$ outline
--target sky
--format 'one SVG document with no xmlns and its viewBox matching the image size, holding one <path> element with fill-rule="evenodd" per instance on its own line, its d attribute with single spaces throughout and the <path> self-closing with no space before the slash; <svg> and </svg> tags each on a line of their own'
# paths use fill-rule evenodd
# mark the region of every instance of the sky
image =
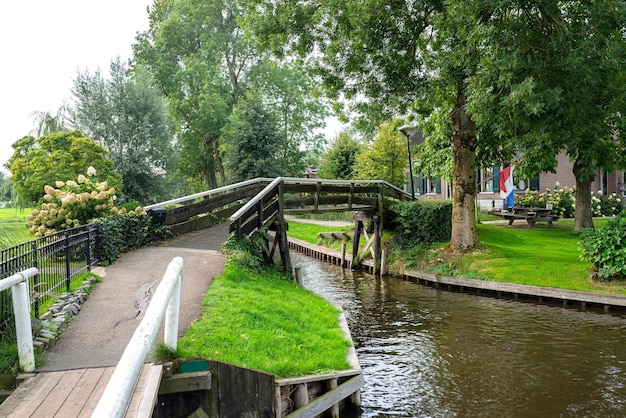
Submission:
<svg viewBox="0 0 626 418">
<path fill-rule="evenodd" d="M 13 152 L 11 144 L 30 133 L 34 125 L 31 112 L 46 111 L 54 114 L 71 96 L 72 81 L 78 70 L 94 72 L 99 67 L 106 76 L 111 60 L 118 56 L 125 60 L 132 56 L 132 47 L 136 34 L 148 28 L 147 6 L 152 4 L 152 0 L 20 0 L 16 1 L 4 0 L 0 3 L 0 164 L 2 168 Z"/>
</svg>

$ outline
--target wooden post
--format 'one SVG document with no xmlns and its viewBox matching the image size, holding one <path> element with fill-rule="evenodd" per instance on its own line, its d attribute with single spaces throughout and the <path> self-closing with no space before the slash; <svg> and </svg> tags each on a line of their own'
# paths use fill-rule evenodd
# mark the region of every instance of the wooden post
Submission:
<svg viewBox="0 0 626 418">
<path fill-rule="evenodd" d="M 275 409 L 275 417 L 277 418 L 281 418 L 283 417 L 282 410 L 282 401 L 281 388 L 278 384 L 277 386 L 276 384 L 275 389 L 274 403 Z"/>
<path fill-rule="evenodd" d="M 373 250 L 374 266 L 374 275 L 379 271 L 381 262 L 381 227 L 380 220 L 379 216 L 373 216 L 374 232 L 374 246 Z"/>
<path fill-rule="evenodd" d="M 278 222 L 278 229 L 276 233 L 276 238 L 280 238 L 279 244 L 279 248 L 284 271 L 290 272 L 292 268 L 291 263 L 289 252 L 289 246 L 287 237 L 287 233 L 288 225 L 284 217 L 284 201 L 283 182 L 280 182 L 278 186 L 278 201 L 279 205 Z"/>
<path fill-rule="evenodd" d="M 308 388 L 307 383 L 298 384 L 294 393 L 294 400 L 293 398 L 295 409 L 298 409 L 308 404 L 309 403 L 308 392 Z"/>
<path fill-rule="evenodd" d="M 386 273 L 386 262 L 387 254 L 386 249 L 382 249 L 381 254 L 381 259 L 380 276 L 383 277 Z"/>
<path fill-rule="evenodd" d="M 359 260 L 358 255 L 361 233 L 363 226 L 363 222 L 359 220 L 355 220 L 354 229 L 355 229 L 353 242 L 352 257 L 352 268 L 356 268 L 359 264 Z"/>
<path fill-rule="evenodd" d="M 295 281 L 298 285 L 302 286 L 302 277 L 301 268 L 299 267 L 295 267 L 294 270 L 294 277 Z"/>
<path fill-rule="evenodd" d="M 345 241 L 342 242 L 341 253 L 341 265 L 342 269 L 346 267 L 346 249 L 347 245 Z"/>
<path fill-rule="evenodd" d="M 340 414 L 339 408 L 339 404 L 334 404 L 329 410 L 331 418 L 339 418 L 339 412 Z M 328 383 L 328 387 L 329 391 L 331 391 L 337 388 L 338 384 L 338 382 L 337 378 L 332 378 L 334 379 L 330 379 Z"/>
</svg>

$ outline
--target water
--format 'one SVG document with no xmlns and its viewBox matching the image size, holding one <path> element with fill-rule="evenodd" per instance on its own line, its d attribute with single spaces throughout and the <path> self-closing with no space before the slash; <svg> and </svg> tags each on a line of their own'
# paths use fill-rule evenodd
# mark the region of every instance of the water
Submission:
<svg viewBox="0 0 626 418">
<path fill-rule="evenodd" d="M 360 276 L 297 254 L 292 254 L 293 264 L 302 268 L 304 285 L 344 309 L 367 384 L 362 391 L 363 417 L 626 417 L 626 317 L 443 291 L 393 278 L 378 279 L 372 276 Z"/>
</svg>

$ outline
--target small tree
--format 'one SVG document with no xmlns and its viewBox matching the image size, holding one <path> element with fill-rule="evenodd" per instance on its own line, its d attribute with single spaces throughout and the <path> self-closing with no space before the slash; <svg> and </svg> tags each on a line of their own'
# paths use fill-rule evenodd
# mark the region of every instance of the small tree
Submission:
<svg viewBox="0 0 626 418">
<path fill-rule="evenodd" d="M 382 125 L 379 130 L 373 143 L 370 149 L 366 150 L 358 155 L 356 159 L 355 172 L 354 178 L 364 180 L 383 180 L 401 188 L 404 182 L 404 171 L 408 164 L 408 157 L 406 141 L 397 129 L 401 124 L 401 121 L 396 120 Z"/>
<path fill-rule="evenodd" d="M 351 138 L 349 134 L 345 132 L 341 132 L 336 139 L 329 150 L 322 157 L 323 160 L 320 166 L 320 177 L 331 179 L 343 179 L 347 180 L 353 178 L 355 174 L 355 167 L 357 156 L 363 149 L 362 144 L 355 139 Z"/>
</svg>

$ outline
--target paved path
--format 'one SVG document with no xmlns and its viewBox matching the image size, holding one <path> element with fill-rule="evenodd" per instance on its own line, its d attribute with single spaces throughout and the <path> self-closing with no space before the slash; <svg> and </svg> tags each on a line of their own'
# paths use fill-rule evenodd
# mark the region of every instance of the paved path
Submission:
<svg viewBox="0 0 626 418">
<path fill-rule="evenodd" d="M 79 313 L 52 347 L 48 348 L 44 355 L 44 363 L 37 371 L 50 371 L 109 366 L 116 365 L 144 314 L 145 310 L 169 263 L 176 255 L 184 258 L 179 336 L 183 335 L 187 328 L 201 313 L 201 302 L 214 277 L 223 272 L 224 262 L 223 256 L 218 253 L 219 246 L 228 238 L 228 225 L 222 224 L 215 227 L 187 234 L 156 246 L 141 248 L 121 256 L 114 264 L 93 270 L 104 279 L 96 287 Z M 156 341 L 162 341 L 161 334 Z"/>
</svg>

